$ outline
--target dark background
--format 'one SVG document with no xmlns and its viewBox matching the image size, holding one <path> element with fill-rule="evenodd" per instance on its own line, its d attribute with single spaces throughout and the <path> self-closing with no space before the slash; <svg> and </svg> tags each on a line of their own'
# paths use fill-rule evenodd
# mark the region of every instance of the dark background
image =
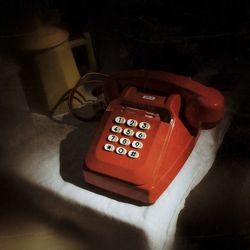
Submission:
<svg viewBox="0 0 250 250">
<path fill-rule="evenodd" d="M 112 0 L 106 1 L 96 1 L 1 1 L 0 20 L 2 37 L 6 40 L 8 36 L 17 35 L 32 31 L 37 23 L 35 19 L 39 18 L 43 24 L 48 24 L 60 26 L 68 30 L 72 39 L 79 36 L 85 31 L 91 31 L 100 70 L 106 62 L 103 55 L 109 46 L 118 47 L 118 55 L 120 52 L 123 62 L 121 68 L 145 68 L 162 69 L 188 75 L 194 74 L 203 62 L 246 60 L 250 59 L 248 46 L 249 42 L 250 1 L 219 1 L 215 2 L 207 1 L 173 1 L 161 0 L 155 1 L 151 0 L 117 1 Z M 79 63 L 83 63 L 82 59 L 78 56 Z"/>
<path fill-rule="evenodd" d="M 160 0 L 96 1 L 82 1 L 0 1 L 0 54 L 2 58 L 13 58 L 18 61 L 19 55 L 8 41 L 12 37 L 32 32 L 37 24 L 37 20 L 47 25 L 56 25 L 69 31 L 71 39 L 81 36 L 83 32 L 87 31 L 91 33 L 98 64 L 99 71 L 112 72 L 117 70 L 136 69 L 140 68 L 165 70 L 181 74 L 195 76 L 203 65 L 216 65 L 218 72 L 213 84 L 218 88 L 224 91 L 238 84 L 244 82 L 243 92 L 249 91 L 249 74 L 248 68 L 250 56 L 250 1 L 175 1 Z M 249 182 L 249 165 L 250 111 L 248 94 L 244 93 L 244 99 L 240 100 L 239 109 L 235 115 L 232 125 L 218 154 L 218 158 L 209 173 L 188 197 L 185 206 L 178 219 L 175 249 L 250 249 L 250 197 L 246 187 L 250 187 Z M 81 50 L 74 50 L 74 56 L 79 66 L 86 63 Z M 6 205 L 7 209 L 16 206 L 15 199 Z M 4 200 L 8 199 L 8 195 L 4 194 Z"/>
</svg>

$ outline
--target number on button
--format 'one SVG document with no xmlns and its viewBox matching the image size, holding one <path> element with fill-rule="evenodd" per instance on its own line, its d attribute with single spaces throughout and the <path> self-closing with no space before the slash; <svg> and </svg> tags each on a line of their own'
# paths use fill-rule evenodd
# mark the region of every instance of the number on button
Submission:
<svg viewBox="0 0 250 250">
<path fill-rule="evenodd" d="M 126 121 L 127 120 L 123 117 L 119 117 L 119 116 L 115 118 L 115 122 L 119 124 L 124 124 Z"/>
<path fill-rule="evenodd" d="M 123 134 L 129 136 L 133 136 L 134 132 L 132 129 L 129 129 L 127 128 L 123 130 Z"/>
<path fill-rule="evenodd" d="M 138 158 L 139 157 L 139 153 L 137 151 L 131 150 L 128 152 L 128 156 L 131 158 Z"/>
<path fill-rule="evenodd" d="M 141 129 L 148 130 L 150 128 L 150 124 L 146 122 L 140 122 L 139 126 Z"/>
<path fill-rule="evenodd" d="M 138 123 L 137 121 L 133 119 L 129 119 L 127 122 L 127 125 L 132 127 L 136 127 Z"/>
<path fill-rule="evenodd" d="M 129 145 L 130 144 L 130 140 L 127 138 L 122 138 L 119 140 L 120 144 L 125 145 Z"/>
<path fill-rule="evenodd" d="M 122 155 L 126 154 L 127 150 L 125 148 L 121 147 L 117 147 L 116 149 L 116 153 Z"/>
<path fill-rule="evenodd" d="M 143 147 L 143 143 L 139 141 L 133 141 L 132 143 L 132 147 L 137 148 L 142 148 Z"/>
<path fill-rule="evenodd" d="M 115 133 L 121 133 L 122 132 L 122 128 L 119 126 L 114 125 L 113 127 L 112 125 L 111 131 Z"/>
<path fill-rule="evenodd" d="M 135 138 L 141 139 L 145 139 L 146 137 L 146 133 L 142 132 L 138 132 L 140 131 L 136 132 L 135 136 L 137 137 Z"/>
<path fill-rule="evenodd" d="M 109 135 L 108 137 L 108 141 L 113 142 L 117 142 L 119 138 L 115 135 Z"/>
<path fill-rule="evenodd" d="M 108 151 L 114 151 L 115 147 L 111 144 L 105 144 L 104 147 L 105 150 Z"/>
</svg>

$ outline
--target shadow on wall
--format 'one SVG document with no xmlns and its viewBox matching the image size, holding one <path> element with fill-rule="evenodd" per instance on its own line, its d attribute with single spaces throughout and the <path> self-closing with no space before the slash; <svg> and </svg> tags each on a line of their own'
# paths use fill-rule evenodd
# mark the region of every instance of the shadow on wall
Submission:
<svg viewBox="0 0 250 250">
<path fill-rule="evenodd" d="M 174 247 L 175 250 L 194 249 L 250 249 L 250 196 L 249 192 L 250 188 L 250 172 L 249 168 L 250 160 L 249 155 L 250 155 L 248 143 L 250 138 L 250 129 L 248 125 L 250 120 L 250 111 L 248 114 L 243 112 L 235 118 L 219 152 L 216 160 L 213 166 L 207 175 L 202 181 L 190 194 L 186 201 L 184 209 L 180 213 L 177 224 L 177 228 Z"/>
</svg>

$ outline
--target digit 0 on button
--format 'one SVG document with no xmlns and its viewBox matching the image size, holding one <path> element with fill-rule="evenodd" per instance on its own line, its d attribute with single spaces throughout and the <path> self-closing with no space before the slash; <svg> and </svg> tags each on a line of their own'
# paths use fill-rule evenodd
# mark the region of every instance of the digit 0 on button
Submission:
<svg viewBox="0 0 250 250">
<path fill-rule="evenodd" d="M 121 155 L 125 155 L 127 152 L 127 150 L 125 148 L 121 147 L 117 147 L 116 149 L 116 153 Z"/>
</svg>

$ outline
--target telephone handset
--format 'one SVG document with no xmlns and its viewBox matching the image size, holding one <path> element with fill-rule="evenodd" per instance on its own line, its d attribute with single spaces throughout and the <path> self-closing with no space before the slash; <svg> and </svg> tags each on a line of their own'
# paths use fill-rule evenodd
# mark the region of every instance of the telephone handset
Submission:
<svg viewBox="0 0 250 250">
<path fill-rule="evenodd" d="M 224 99 L 222 94 L 214 88 L 207 87 L 195 81 L 190 78 L 160 71 L 135 70 L 113 74 L 106 79 L 104 87 L 106 100 L 109 104 L 103 116 L 94 138 L 86 155 L 83 171 L 86 182 L 118 194 L 128 197 L 146 204 L 153 204 L 161 194 L 168 186 L 179 172 L 192 150 L 198 137 L 200 129 L 206 129 L 214 127 L 223 117 L 224 111 Z"/>
</svg>

